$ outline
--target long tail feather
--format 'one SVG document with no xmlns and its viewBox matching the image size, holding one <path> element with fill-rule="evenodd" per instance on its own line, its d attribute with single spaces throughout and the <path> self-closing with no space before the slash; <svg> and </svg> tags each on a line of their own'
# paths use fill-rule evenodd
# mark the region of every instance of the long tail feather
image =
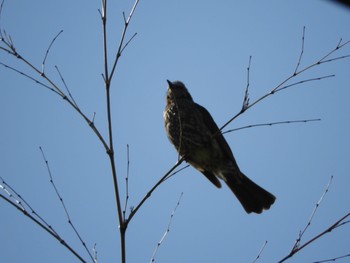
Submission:
<svg viewBox="0 0 350 263">
<path fill-rule="evenodd" d="M 260 214 L 264 210 L 268 210 L 275 201 L 276 197 L 255 183 L 242 173 L 238 174 L 240 175 L 230 174 L 225 175 L 226 183 L 238 199 L 244 208 L 247 213 L 251 213 L 252 212 Z M 239 180 L 236 179 L 239 178 Z"/>
</svg>

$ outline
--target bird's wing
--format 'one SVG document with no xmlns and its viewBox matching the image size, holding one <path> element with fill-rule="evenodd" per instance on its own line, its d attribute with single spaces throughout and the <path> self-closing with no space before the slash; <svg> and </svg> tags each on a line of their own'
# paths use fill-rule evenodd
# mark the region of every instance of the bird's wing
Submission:
<svg viewBox="0 0 350 263">
<path fill-rule="evenodd" d="M 203 116 L 203 121 L 210 131 L 213 137 L 217 142 L 220 147 L 223 151 L 225 155 L 236 163 L 236 162 L 233 155 L 231 150 L 227 142 L 218 127 L 214 120 L 210 114 L 205 108 L 198 104 L 197 104 L 202 116 Z"/>
</svg>

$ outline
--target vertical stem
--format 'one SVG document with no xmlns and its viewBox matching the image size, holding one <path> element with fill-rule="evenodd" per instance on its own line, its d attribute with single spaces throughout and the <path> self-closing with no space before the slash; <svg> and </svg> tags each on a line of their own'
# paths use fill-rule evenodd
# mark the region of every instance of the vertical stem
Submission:
<svg viewBox="0 0 350 263">
<path fill-rule="evenodd" d="M 125 240 L 126 226 L 127 226 L 123 221 L 122 227 L 120 227 L 121 246 L 121 257 L 122 261 L 120 262 L 125 263 L 126 263 L 126 255 Z"/>
<path fill-rule="evenodd" d="M 107 8 L 106 4 L 107 0 L 102 0 L 102 10 L 101 15 L 103 30 L 103 41 L 104 59 L 104 73 L 106 86 L 108 85 L 109 87 L 108 72 L 108 63 L 107 44 L 107 34 L 106 29 L 107 15 L 106 17 Z"/>
<path fill-rule="evenodd" d="M 110 88 L 112 79 L 118 62 L 122 52 L 125 47 L 128 43 L 123 46 L 125 36 L 129 23 L 137 5 L 140 0 L 135 0 L 133 7 L 127 19 L 124 18 L 124 27 L 118 48 L 115 59 L 113 63 L 111 73 L 108 68 L 107 39 L 107 0 L 102 0 L 102 8 L 101 15 L 103 30 L 103 38 L 104 60 L 104 78 L 106 91 L 107 107 L 107 114 L 109 145 L 107 151 L 110 161 L 111 167 L 114 186 L 116 203 L 118 214 L 120 236 L 121 248 L 121 262 L 126 263 L 126 252 L 125 235 L 128 223 L 123 217 L 123 214 L 120 199 L 117 177 L 114 155 L 113 137 L 112 128 L 111 108 L 110 95 Z"/>
<path fill-rule="evenodd" d="M 111 110 L 110 107 L 110 87 L 108 82 L 106 80 L 106 85 L 107 107 L 108 123 L 109 145 L 109 149 L 107 153 L 110 159 L 110 161 L 114 186 L 116 203 L 117 207 L 118 214 L 119 226 L 121 238 L 121 245 L 122 263 L 125 263 L 125 233 L 126 227 L 125 223 L 123 219 L 121 205 L 118 185 L 116 169 L 114 157 L 113 137 L 112 130 Z M 108 80 L 108 78 L 105 79 Z"/>
<path fill-rule="evenodd" d="M 107 153 L 109 157 L 112 173 L 115 195 L 116 203 L 118 214 L 119 225 L 121 246 L 121 262 L 126 263 L 125 243 L 125 239 L 126 225 L 123 219 L 122 214 L 120 198 L 117 177 L 114 155 L 113 137 L 112 128 L 111 108 L 110 93 L 110 86 L 111 82 L 112 74 L 109 74 L 108 65 L 107 42 L 107 31 L 106 27 L 107 21 L 107 17 L 106 13 L 107 11 L 107 0 L 102 0 L 102 10 L 101 15 L 103 30 L 103 38 L 104 60 L 104 78 L 106 91 L 107 109 L 108 134 L 109 140 L 109 146 L 107 150 Z"/>
</svg>

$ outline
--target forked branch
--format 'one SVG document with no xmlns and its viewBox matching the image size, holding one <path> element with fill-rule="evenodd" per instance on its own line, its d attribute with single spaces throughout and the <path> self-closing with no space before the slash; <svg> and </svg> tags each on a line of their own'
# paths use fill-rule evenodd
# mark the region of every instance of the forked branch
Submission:
<svg viewBox="0 0 350 263">
<path fill-rule="evenodd" d="M 288 259 L 292 257 L 297 253 L 318 239 L 337 228 L 349 223 L 350 221 L 348 220 L 346 221 L 347 218 L 350 217 L 350 211 L 330 226 L 320 233 L 307 241 L 303 244 L 301 244 L 301 240 L 307 230 L 310 226 L 318 209 L 326 194 L 328 193 L 331 182 L 332 182 L 333 177 L 332 175 L 327 185 L 325 190 L 316 204 L 306 225 L 303 230 L 299 233 L 298 237 L 296 240 L 294 245 L 289 254 L 279 261 L 277 262 L 280 263 L 284 262 Z"/>
<path fill-rule="evenodd" d="M 23 215 L 29 218 L 33 222 L 53 237 L 61 244 L 65 247 L 81 262 L 86 263 L 85 259 L 76 251 L 56 232 L 53 227 L 44 220 L 29 204 L 22 195 L 21 195 L 11 187 L 8 183 L 4 181 L 2 177 L 0 177 L 0 191 L 2 191 L 6 194 L 0 193 L 0 198 L 1 198 L 19 211 L 23 213 Z"/>
<path fill-rule="evenodd" d="M 330 58 L 330 56 L 350 43 L 350 41 L 342 42 L 342 38 L 337 44 L 336 47 L 315 62 L 299 70 L 304 53 L 305 28 L 304 26 L 303 30 L 301 51 L 298 60 L 296 67 L 292 74 L 274 87 L 268 92 L 262 96 L 251 103 L 249 99 L 249 88 L 250 84 L 249 81 L 251 61 L 251 57 L 249 58 L 249 62 L 247 70 L 247 84 L 243 101 L 243 105 L 241 110 L 224 124 L 220 129 L 220 132 L 231 123 L 231 122 L 244 113 L 244 112 L 268 97 L 281 91 L 294 86 L 303 84 L 311 81 L 322 80 L 328 78 L 336 76 L 334 75 L 328 75 L 322 76 L 306 79 L 292 83 L 289 82 L 296 77 L 309 70 L 322 64 L 329 63 L 338 60 L 344 59 L 350 57 L 350 55 L 346 55 Z"/>
</svg>

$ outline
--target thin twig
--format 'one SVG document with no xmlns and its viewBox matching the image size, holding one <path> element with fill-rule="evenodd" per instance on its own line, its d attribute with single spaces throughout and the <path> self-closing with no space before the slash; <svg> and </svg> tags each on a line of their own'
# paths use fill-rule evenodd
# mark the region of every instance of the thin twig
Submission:
<svg viewBox="0 0 350 263">
<path fill-rule="evenodd" d="M 111 82 L 112 79 L 117 65 L 120 57 L 122 54 L 122 52 L 129 43 L 136 35 L 136 34 L 129 40 L 125 46 L 124 45 L 124 40 L 129 24 L 134 13 L 139 2 L 139 0 L 136 0 L 131 10 L 127 19 L 124 18 L 124 27 L 120 40 L 118 48 L 114 62 L 112 69 L 110 73 L 108 77 L 109 82 Z"/>
<path fill-rule="evenodd" d="M 8 185 L 7 184 L 1 176 L 0 177 L 0 181 L 1 179 L 0 185 L 0 189 L 1 189 L 7 194 L 8 198 L 14 202 L 20 209 L 25 210 L 26 210 L 24 206 L 22 205 L 22 201 L 18 199 L 21 199 L 16 192 L 17 191 L 12 190 L 12 188 Z"/>
<path fill-rule="evenodd" d="M 293 72 L 290 76 L 285 79 L 278 84 L 267 93 L 254 101 L 254 102 L 249 104 L 247 107 L 243 108 L 223 125 L 221 126 L 220 131 L 221 131 L 234 120 L 241 115 L 247 110 L 251 108 L 263 100 L 279 91 L 284 90 L 290 87 L 307 82 L 317 80 L 321 80 L 329 77 L 333 77 L 335 75 L 331 75 L 315 78 L 303 80 L 292 84 L 286 84 L 291 80 L 295 78 L 296 76 L 300 75 L 306 71 L 311 69 L 322 64 L 328 63 L 336 60 L 348 58 L 350 57 L 350 55 L 339 56 L 334 58 L 327 58 L 337 51 L 350 43 L 350 41 L 343 43 L 339 41 L 336 47 L 330 51 L 325 55 L 315 62 L 299 70 L 299 64 L 297 67 L 298 71 Z M 302 43 L 302 52 L 303 54 L 304 43 Z M 300 55 L 298 60 L 301 60 L 302 55 Z M 306 33 L 303 33 L 303 37 L 304 35 Z"/>
<path fill-rule="evenodd" d="M 1 37 L 1 30 L 2 32 L 1 25 L 1 16 L 2 18 L 1 14 L 2 16 L 2 12 L 5 0 L 2 0 L 0 7 L 0 39 Z"/>
<path fill-rule="evenodd" d="M 46 166 L 50 181 L 51 184 L 54 189 L 57 196 L 63 208 L 67 218 L 69 224 L 78 238 L 85 249 L 92 260 L 93 262 L 94 260 L 94 259 L 90 251 L 87 247 L 86 244 L 79 233 L 72 221 L 69 213 L 64 201 L 57 188 L 55 183 L 54 182 L 53 178 L 48 161 L 41 146 L 39 148 L 41 152 L 42 156 Z"/>
<path fill-rule="evenodd" d="M 311 224 L 312 221 L 319 206 L 329 189 L 333 176 L 332 176 L 326 188 L 316 205 L 305 227 L 302 231 L 300 231 L 299 235 L 289 254 L 279 261 L 277 263 L 281 263 L 292 257 L 301 250 L 303 249 L 321 237 L 335 229 L 339 227 L 344 225 L 350 221 L 345 221 L 349 216 L 350 218 L 350 212 L 349 212 L 323 231 L 317 235 L 310 239 L 308 241 L 301 245 L 301 239 Z"/>
<path fill-rule="evenodd" d="M 58 235 L 51 225 L 46 222 L 33 208 L 26 200 L 25 198 L 20 195 L 17 191 L 4 181 L 4 180 L 0 175 L 0 179 L 2 182 L 2 188 L 0 184 L 0 186 L 8 195 L 18 206 L 19 210 L 21 210 L 27 214 L 29 209 L 31 214 L 32 214 L 46 227 L 55 235 Z"/>
<path fill-rule="evenodd" d="M 238 128 L 232 129 L 222 132 L 222 134 L 224 134 L 240 130 L 250 128 L 256 127 L 269 126 L 284 124 L 302 123 L 312 122 L 317 121 L 321 121 L 321 119 L 317 118 L 319 119 L 309 119 L 301 120 L 283 121 L 267 123 L 256 124 L 244 126 Z"/>
<path fill-rule="evenodd" d="M 318 261 L 312 262 L 315 263 L 321 263 L 330 262 L 334 262 L 340 259 L 341 259 L 345 258 L 350 257 L 350 253 L 348 254 L 336 257 L 329 259 Z"/>
<path fill-rule="evenodd" d="M 304 51 L 305 37 L 305 25 L 303 28 L 302 39 L 302 43 L 300 55 L 295 69 L 294 73 L 295 75 L 298 71 L 298 69 L 300 65 Z"/>
<path fill-rule="evenodd" d="M 135 32 L 133 36 L 128 40 L 122 48 L 120 52 L 123 53 L 124 50 L 134 38 L 135 36 L 136 38 L 137 32 Z"/>
<path fill-rule="evenodd" d="M 128 218 L 125 222 L 127 224 L 128 224 L 140 208 L 143 204 L 152 194 L 157 187 L 166 180 L 167 176 L 168 177 L 184 160 L 183 156 L 181 159 L 177 161 L 177 162 L 173 167 L 169 169 L 169 171 L 164 174 L 152 188 L 148 192 L 143 198 L 140 202 L 131 212 Z"/>
<path fill-rule="evenodd" d="M 249 59 L 249 61 L 247 69 L 247 83 L 245 91 L 244 100 L 243 98 L 243 103 L 241 111 L 245 111 L 246 109 L 249 105 L 249 94 L 250 78 L 250 72 L 251 62 L 252 56 L 250 56 Z"/>
<path fill-rule="evenodd" d="M 172 212 L 170 216 L 170 220 L 169 221 L 166 229 L 164 233 L 159 242 L 158 242 L 156 247 L 154 251 L 150 263 L 151 261 L 151 263 L 155 261 L 155 257 L 157 253 L 160 246 L 162 245 L 170 230 L 171 223 L 176 211 L 180 204 L 183 194 L 183 192 L 182 192 L 175 207 Z"/>
<path fill-rule="evenodd" d="M 123 212 L 121 205 L 116 167 L 114 156 L 114 148 L 112 126 L 111 99 L 110 94 L 111 84 L 114 74 L 117 65 L 122 52 L 125 48 L 130 42 L 133 37 L 124 45 L 124 40 L 129 24 L 137 6 L 139 0 L 135 0 L 134 4 L 131 10 L 127 19 L 125 21 L 125 14 L 124 17 L 124 26 L 114 61 L 111 71 L 109 73 L 108 64 L 107 33 L 107 0 L 102 0 L 102 8 L 100 12 L 102 21 L 103 39 L 104 63 L 104 72 L 103 76 L 105 85 L 106 95 L 107 116 L 108 136 L 109 141 L 106 149 L 110 162 L 112 176 L 116 203 L 116 207 L 118 216 L 120 237 L 121 262 L 126 263 L 126 252 L 125 235 L 128 224 L 128 220 L 125 220 L 125 215 Z M 129 220 L 131 215 L 134 211 L 134 210 L 130 213 Z"/>
<path fill-rule="evenodd" d="M 310 226 L 315 215 L 319 207 L 325 196 L 328 192 L 333 179 L 333 176 L 331 176 L 325 190 L 316 204 L 314 208 L 306 225 L 302 231 L 300 231 L 299 236 L 296 241 L 292 249 L 293 250 L 300 246 L 301 239 L 307 230 Z"/>
<path fill-rule="evenodd" d="M 94 263 L 98 263 L 97 252 L 97 247 L 96 249 L 97 245 L 95 242 L 93 249 L 94 257 Z"/>
<path fill-rule="evenodd" d="M 86 115 L 82 112 L 72 100 L 68 97 L 66 95 L 51 79 L 44 74 L 37 68 L 31 63 L 19 54 L 15 49 L 10 38 L 10 40 L 2 38 L 1 41 L 12 50 L 2 49 L 10 53 L 14 56 L 21 61 L 36 73 L 40 75 L 43 79 L 49 83 L 49 85 L 43 83 L 38 81 L 32 77 L 18 70 L 0 62 L 4 66 L 30 79 L 54 92 L 61 97 L 78 112 L 94 132 L 97 136 L 103 145 L 107 152 L 109 149 L 109 147 L 99 131 Z"/>
<path fill-rule="evenodd" d="M 44 87 L 57 94 L 58 95 L 62 95 L 59 93 L 55 90 L 49 86 L 32 77 L 25 73 L 10 66 L 1 62 L 0 61 L 0 65 L 3 65 L 4 67 L 9 69 L 27 78 Z"/>
<path fill-rule="evenodd" d="M 45 75 L 43 74 L 45 74 L 44 70 L 45 72 L 45 65 L 47 57 L 52 46 L 55 41 L 58 37 L 63 31 L 62 29 L 53 39 L 50 44 L 46 51 L 42 64 L 42 69 L 41 74 Z"/>
<path fill-rule="evenodd" d="M 55 65 L 55 67 L 59 75 L 64 86 L 65 87 L 68 94 L 70 98 L 76 107 L 79 109 L 79 107 L 73 97 L 63 77 L 57 65 Z M 93 123 L 93 120 L 92 121 Z"/>
<path fill-rule="evenodd" d="M 130 161 L 129 150 L 129 146 L 127 143 L 127 171 L 125 181 L 126 179 L 125 185 L 126 189 L 126 193 L 125 204 L 123 212 L 123 219 L 125 222 L 126 216 L 126 211 L 128 203 L 129 197 L 129 175 Z"/>
<path fill-rule="evenodd" d="M 335 75 L 333 74 L 331 75 L 327 75 L 319 77 L 312 78 L 303 80 L 290 84 L 283 86 L 273 92 L 276 93 L 284 89 L 294 86 L 302 84 L 313 81 L 316 81 L 323 80 L 323 79 L 335 77 Z"/>
<path fill-rule="evenodd" d="M 5 191 L 9 197 L 7 197 L 0 193 L 0 197 L 19 211 L 23 213 L 27 217 L 44 230 L 56 239 L 61 244 L 65 247 L 77 258 L 84 263 L 86 262 L 72 247 L 63 240 L 60 236 L 43 218 L 39 216 L 24 198 L 18 193 L 8 184 L 4 181 L 2 177 L 0 177 L 2 184 L 0 184 L 0 188 L 3 189 L 7 187 L 10 191 L 7 190 Z M 29 208 L 30 212 L 29 213 L 23 204 L 24 204 Z M 14 195 L 18 197 L 16 199 Z"/>
<path fill-rule="evenodd" d="M 165 181 L 169 179 L 176 174 L 188 168 L 189 167 L 191 166 L 188 164 L 187 165 L 183 167 L 178 170 L 175 171 L 166 177 L 164 180 Z"/>
<path fill-rule="evenodd" d="M 266 240 L 263 245 L 258 254 L 252 263 L 254 263 L 258 261 L 261 256 L 261 255 L 265 248 L 268 242 L 267 240 Z"/>
<path fill-rule="evenodd" d="M 318 239 L 326 234 L 331 232 L 333 230 L 342 225 L 344 225 L 343 222 L 347 217 L 350 217 L 350 212 L 348 212 L 348 213 L 338 220 L 337 221 L 322 232 L 309 240 L 302 245 L 301 245 L 294 250 L 291 251 L 288 255 L 278 262 L 279 263 L 281 263 L 292 257 L 293 255 L 297 253 L 304 248 L 314 242 Z M 348 220 L 347 222 L 349 222 Z"/>
</svg>

